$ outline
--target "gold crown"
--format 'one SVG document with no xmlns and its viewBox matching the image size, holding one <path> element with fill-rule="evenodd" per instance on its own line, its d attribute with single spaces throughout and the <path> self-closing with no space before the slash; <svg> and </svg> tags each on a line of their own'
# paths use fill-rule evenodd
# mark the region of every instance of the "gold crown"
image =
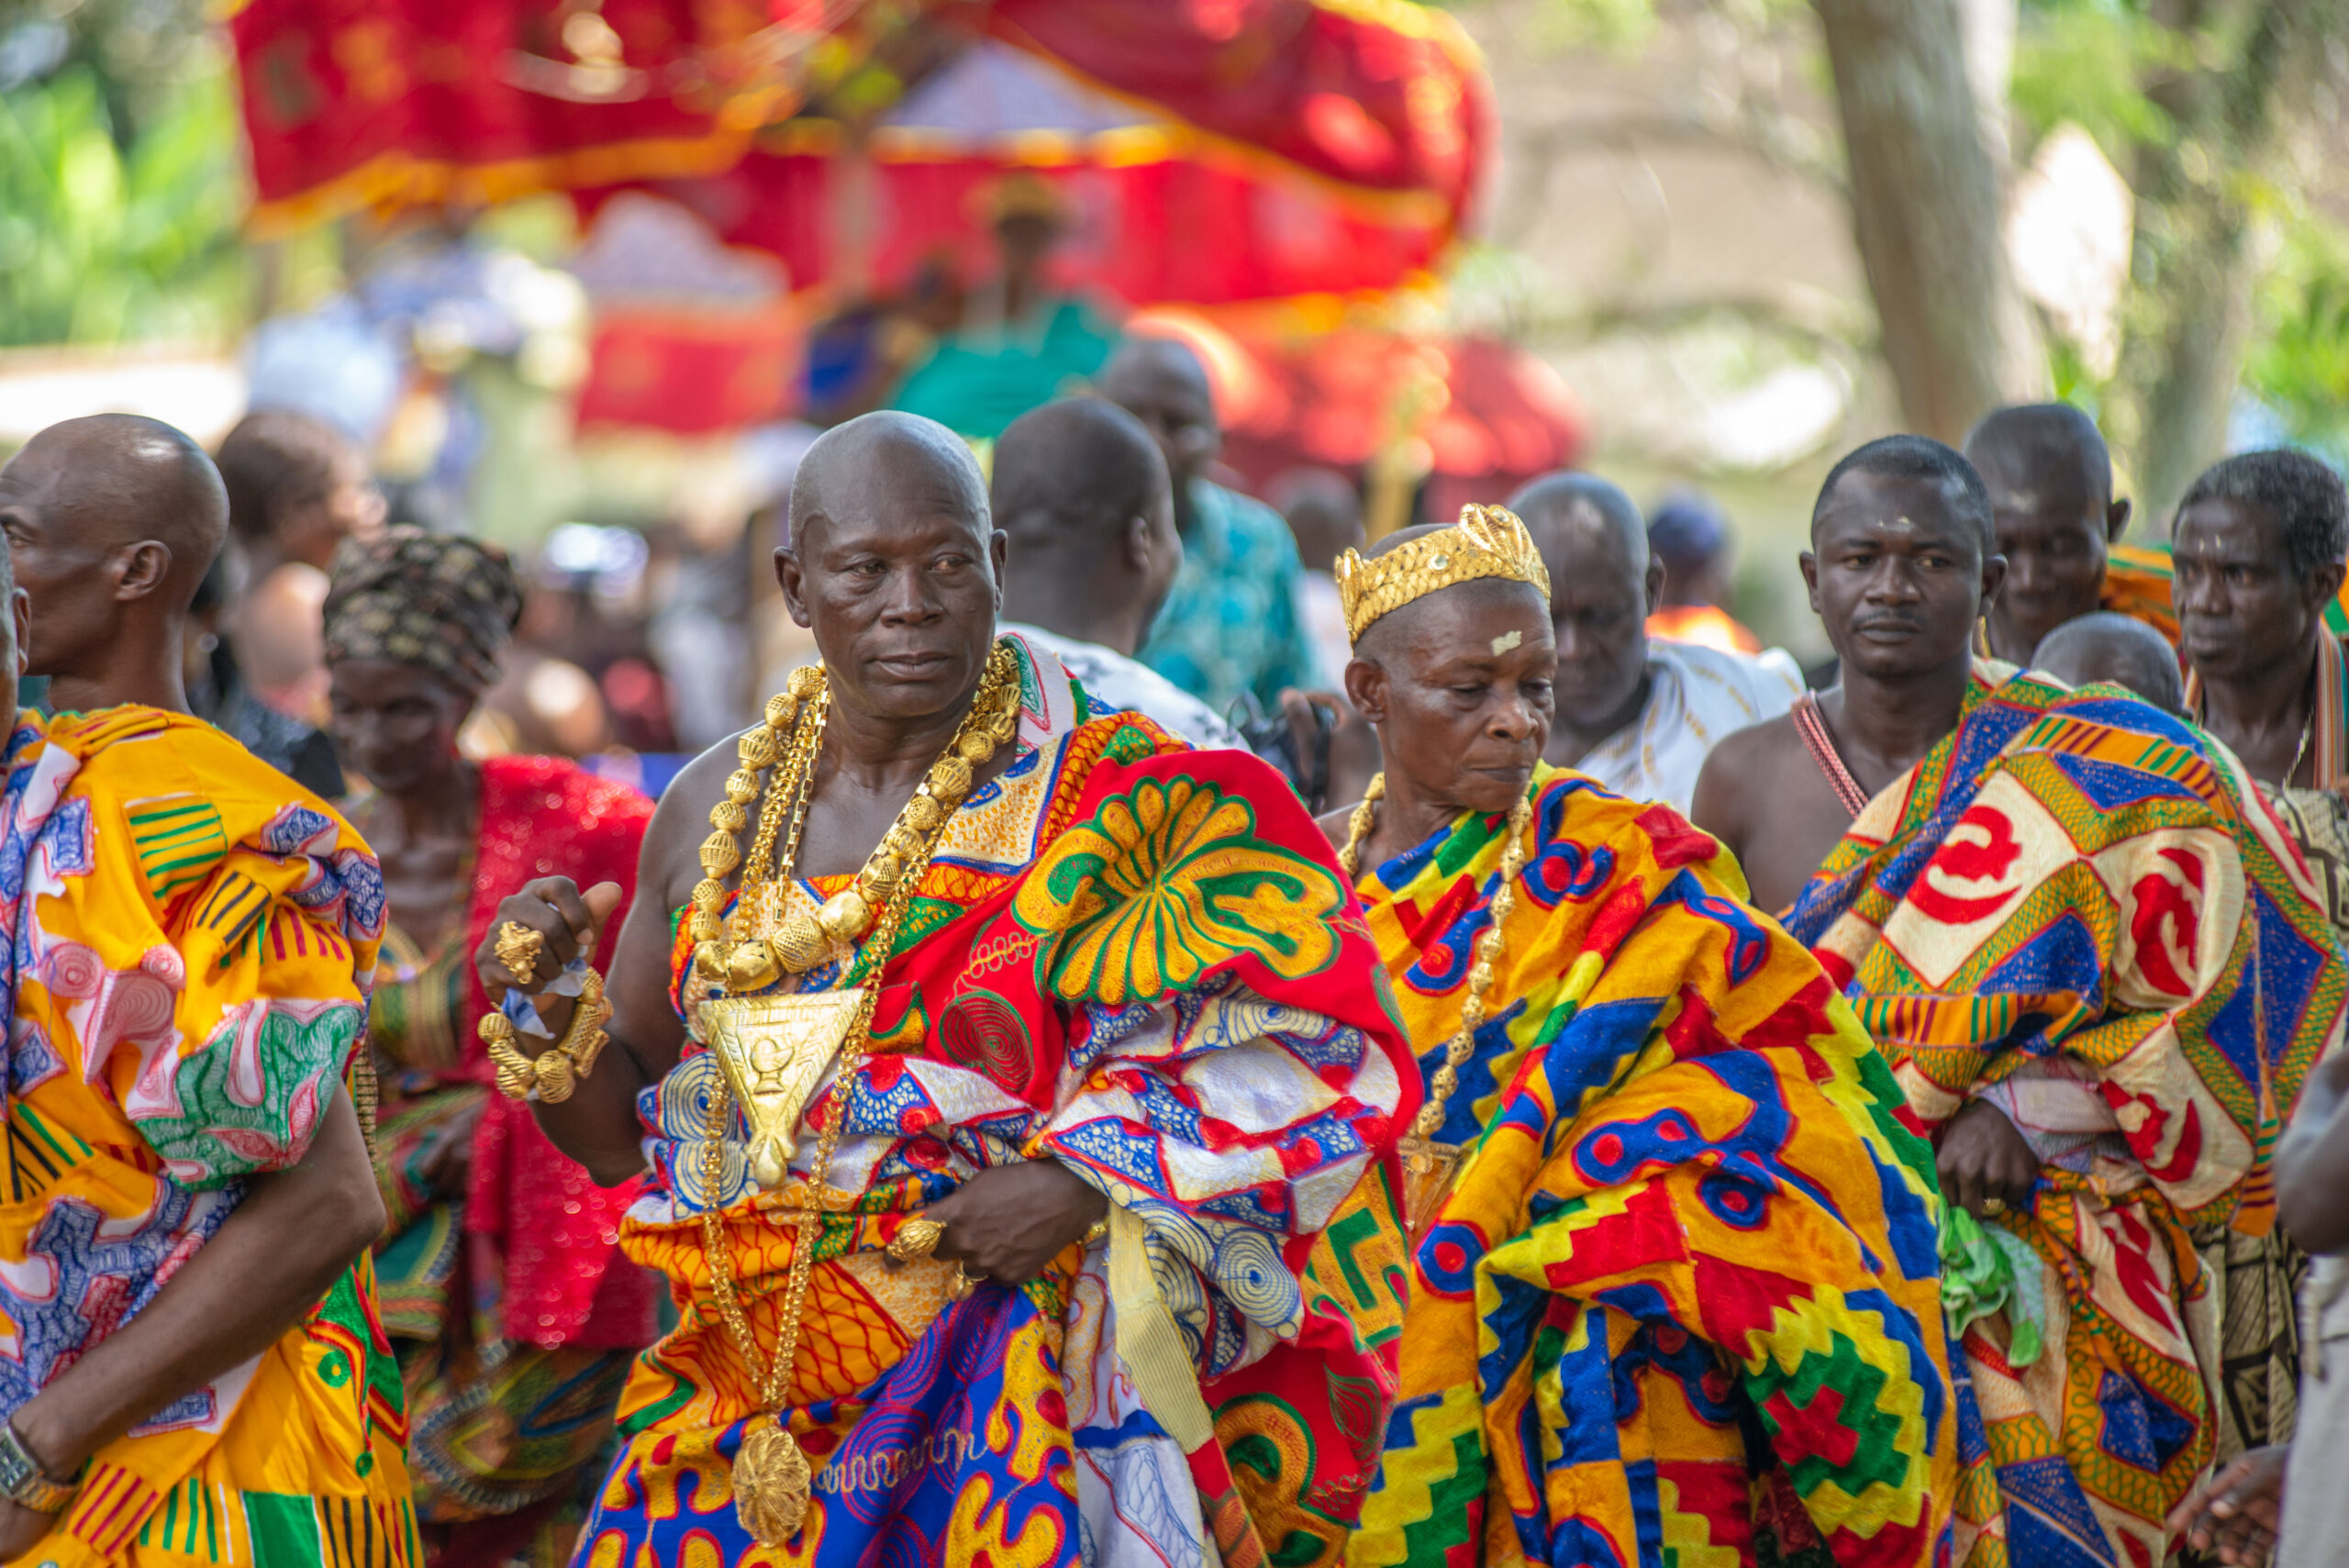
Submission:
<svg viewBox="0 0 2349 1568">
<path fill-rule="evenodd" d="M 1351 641 L 1358 641 L 1365 628 L 1384 616 L 1420 597 L 1453 585 L 1484 578 L 1497 578 L 1533 584 L 1547 601 L 1552 591 L 1547 571 L 1522 521 L 1505 507 L 1464 505 L 1458 524 L 1419 538 L 1369 560 L 1349 548 L 1338 561 L 1333 571 Z"/>
</svg>

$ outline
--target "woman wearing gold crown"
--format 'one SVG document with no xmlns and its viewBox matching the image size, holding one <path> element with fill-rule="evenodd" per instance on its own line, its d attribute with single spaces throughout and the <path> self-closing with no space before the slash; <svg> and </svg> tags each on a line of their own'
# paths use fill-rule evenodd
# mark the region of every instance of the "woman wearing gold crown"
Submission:
<svg viewBox="0 0 2349 1568">
<path fill-rule="evenodd" d="M 642 1358 L 621 1402 L 626 1446 L 580 1541 L 580 1563 L 1016 1564 L 1120 1561 L 1334 1562 L 1369 1482 L 1393 1386 L 1402 1250 L 1392 1143 L 1418 1100 L 1408 1056 L 1378 999 L 1376 957 L 1312 820 L 1274 773 L 1243 752 L 1196 752 L 1130 715 L 1094 716 L 1059 664 L 994 631 L 1003 552 L 970 451 L 930 421 L 883 413 L 828 431 L 799 467 L 780 581 L 825 658 L 769 704 L 765 722 L 681 773 L 656 812 L 607 984 L 581 962 L 618 891 L 547 877 L 507 903 L 476 959 L 493 995 L 513 992 L 486 1030 L 504 1091 L 530 1099 L 546 1131 L 607 1184 L 651 1169 L 621 1234 L 628 1253 L 669 1276 L 683 1321 Z"/>
<path fill-rule="evenodd" d="M 1408 529 L 1340 562 L 1337 578 L 1354 647 L 1346 689 L 1378 731 L 1385 768 L 1360 806 L 1322 819 L 1357 890 L 1426 1081 L 1427 1100 L 1403 1144 L 1413 1251 L 1397 1409 L 1349 1562 L 1454 1567 L 1467 1562 L 1927 1563 L 1948 1518 L 1956 1453 L 1935 1262 L 1939 1202 L 1930 1151 L 1895 1119 L 1901 1092 L 1814 959 L 1753 907 L 1734 860 L 1668 806 L 1631 802 L 1542 762 L 1555 662 L 1545 571 L 1520 521 L 1502 508 L 1468 507 L 1457 527 Z"/>
</svg>

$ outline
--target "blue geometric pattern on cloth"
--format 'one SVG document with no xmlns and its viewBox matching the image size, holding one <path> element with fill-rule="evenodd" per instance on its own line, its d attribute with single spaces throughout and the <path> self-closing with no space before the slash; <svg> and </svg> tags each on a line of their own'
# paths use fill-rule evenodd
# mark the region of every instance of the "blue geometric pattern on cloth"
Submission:
<svg viewBox="0 0 2349 1568">
<path fill-rule="evenodd" d="M 2104 1418 L 2099 1439 L 2102 1447 L 2116 1458 L 2149 1473 L 2158 1473 L 2194 1437 L 2194 1422 L 2176 1412 L 2130 1376 L 2109 1369 L 2099 1385 L 2097 1400 Z"/>
<path fill-rule="evenodd" d="M 2087 799 L 2099 809 L 2109 810 L 2151 799 L 2170 798 L 2191 800 L 2199 797 L 2184 784 L 2138 770 L 2121 767 L 2102 761 L 2066 753 L 2054 756 L 2057 767 L 2071 779 Z"/>
<path fill-rule="evenodd" d="M 2077 909 L 2066 908 L 2037 935 L 2006 957 L 1986 975 L 1978 989 L 1985 994 L 2070 992 L 2081 995 L 2091 1015 L 2101 1013 L 2105 998 L 2105 975 L 2095 936 Z M 2009 1037 L 2025 1051 L 2032 1047 L 2023 1040 L 2054 1021 L 2041 1015 L 2034 1029 L 2026 1015 Z"/>
</svg>

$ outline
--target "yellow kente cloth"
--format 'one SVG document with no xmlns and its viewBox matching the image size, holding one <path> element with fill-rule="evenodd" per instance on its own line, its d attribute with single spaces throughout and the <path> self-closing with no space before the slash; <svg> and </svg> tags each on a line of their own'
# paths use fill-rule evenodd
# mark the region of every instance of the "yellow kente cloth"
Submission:
<svg viewBox="0 0 2349 1568">
<path fill-rule="evenodd" d="M 126 706 L 48 722 L 25 713 L 11 740 L 0 853 L 7 1022 L 6 1205 L 0 1212 L 0 1410 L 13 1411 L 144 1306 L 233 1213 L 252 1173 L 286 1169 L 307 1150 L 360 1042 L 384 906 L 380 871 L 363 842 L 328 807 L 206 723 L 150 708 Z M 56 1528 L 23 1561 L 62 1567 L 174 1562 L 399 1568 L 417 1561 L 397 1367 L 376 1316 L 370 1267 L 363 1257 L 311 1313 L 256 1359 L 185 1396 L 99 1451 Z"/>
<path fill-rule="evenodd" d="M 1929 1562 L 1953 1506 L 1956 1444 L 1935 1268 L 1939 1198 L 1929 1150 L 1898 1120 L 1901 1091 L 1815 959 L 1753 907 L 1735 861 L 1669 807 L 1624 800 L 1579 773 L 1539 770 L 1527 856 L 1481 1026 L 1437 1140 L 1471 1151 L 1414 1249 L 1397 1408 L 1350 1562 L 1358 1565 L 1509 1563 L 1732 1564 L 1770 1560 L 1901 1565 Z M 1357 888 L 1421 1070 L 1431 1073 L 1459 1025 L 1475 941 L 1491 926 L 1507 819 L 1469 815 L 1364 876 Z"/>
</svg>

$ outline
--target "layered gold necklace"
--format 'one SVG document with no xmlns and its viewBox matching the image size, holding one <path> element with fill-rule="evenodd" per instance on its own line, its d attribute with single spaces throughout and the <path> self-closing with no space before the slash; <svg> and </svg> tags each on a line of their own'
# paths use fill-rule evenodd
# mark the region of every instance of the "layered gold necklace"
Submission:
<svg viewBox="0 0 2349 1568">
<path fill-rule="evenodd" d="M 1509 810 L 1497 885 L 1489 905 L 1491 924 L 1476 940 L 1458 1029 L 1447 1040 L 1443 1059 L 1431 1075 L 1427 1096 L 1409 1134 L 1398 1144 L 1406 1168 L 1406 1219 L 1416 1243 L 1447 1195 L 1464 1153 L 1463 1147 L 1434 1140 L 1442 1126 L 1448 1099 L 1457 1087 L 1459 1071 L 1474 1054 L 1475 1033 L 1486 1018 L 1486 997 L 1505 950 L 1504 928 L 1514 908 L 1517 885 L 1526 862 L 1526 842 L 1532 809 L 1531 793 L 1521 793 Z M 1375 824 L 1377 804 L 1386 795 L 1384 773 L 1374 776 L 1349 822 L 1349 835 L 1338 856 L 1350 885 L 1358 882 L 1361 850 Z"/>
<path fill-rule="evenodd" d="M 957 733 L 848 888 L 826 900 L 815 916 L 785 916 L 770 937 L 758 929 L 771 890 L 788 900 L 830 699 L 821 669 L 802 669 L 768 706 L 763 728 L 745 735 L 699 856 L 705 873 L 693 893 L 694 978 L 704 987 L 722 984 L 726 993 L 689 1004 L 697 1032 L 722 1069 L 710 1092 L 703 1161 L 703 1229 L 713 1296 L 755 1391 L 759 1410 L 739 1448 L 732 1473 L 738 1518 L 764 1547 L 780 1548 L 799 1529 L 812 1491 L 813 1469 L 777 1414 L 788 1396 L 823 1209 L 837 1206 L 827 1182 L 855 1073 L 868 1047 L 879 973 L 889 958 L 906 909 L 949 820 L 983 768 L 1017 730 L 1021 686 L 1017 655 L 999 643 Z M 738 1102 L 750 1129 L 749 1168 L 761 1187 L 783 1187 L 808 1096 L 836 1062 L 839 1109 L 818 1132 L 785 1291 L 775 1356 L 766 1362 L 743 1309 L 718 1212 L 724 1143 Z M 838 948 L 848 948 L 833 988 L 757 995 L 784 973 L 805 974 Z M 758 831 L 746 864 L 738 840 L 763 795 Z M 724 918 L 725 876 L 742 866 L 734 917 Z"/>
</svg>

